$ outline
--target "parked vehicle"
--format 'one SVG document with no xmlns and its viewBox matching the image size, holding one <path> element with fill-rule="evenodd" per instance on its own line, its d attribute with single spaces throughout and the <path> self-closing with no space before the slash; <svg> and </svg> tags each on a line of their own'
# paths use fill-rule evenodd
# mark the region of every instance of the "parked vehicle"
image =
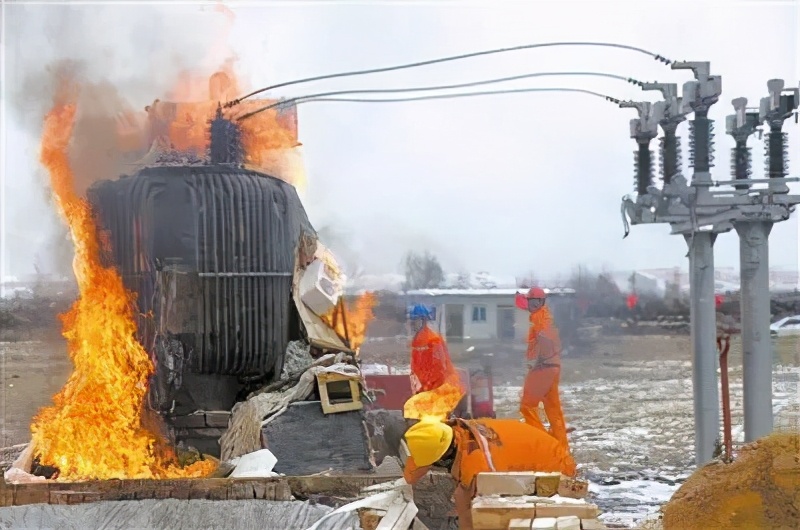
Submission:
<svg viewBox="0 0 800 530">
<path fill-rule="evenodd" d="M 770 325 L 770 335 L 779 337 L 784 336 L 800 335 L 800 315 L 796 315 L 792 316 L 786 317 Z"/>
</svg>

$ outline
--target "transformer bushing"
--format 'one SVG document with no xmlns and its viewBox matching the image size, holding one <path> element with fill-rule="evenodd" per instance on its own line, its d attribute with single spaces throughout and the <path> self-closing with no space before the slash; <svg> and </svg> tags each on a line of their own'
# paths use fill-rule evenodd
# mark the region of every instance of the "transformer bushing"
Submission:
<svg viewBox="0 0 800 530">
<path fill-rule="evenodd" d="M 685 114 L 682 110 L 681 99 L 677 93 L 677 85 L 664 83 L 642 83 L 642 90 L 659 90 L 662 94 L 664 101 L 655 104 L 661 106 L 661 117 L 659 124 L 664 134 L 660 140 L 660 168 L 663 182 L 665 186 L 669 186 L 673 178 L 681 174 L 682 170 L 681 148 L 680 140 L 677 136 L 677 128 L 685 119 Z"/>
<path fill-rule="evenodd" d="M 653 187 L 654 173 L 653 153 L 650 149 L 650 142 L 658 135 L 658 123 L 663 117 L 663 107 L 646 102 L 626 102 L 619 103 L 620 108 L 635 108 L 640 117 L 630 120 L 630 137 L 636 140 L 638 148 L 634 155 L 635 181 L 634 185 L 637 195 L 644 198 L 648 196 L 649 190 Z"/>
<path fill-rule="evenodd" d="M 215 116 L 209 123 L 209 160 L 211 164 L 216 164 L 238 166 L 244 162 L 244 149 L 242 141 L 242 133 L 238 124 L 222 116 L 222 106 L 218 106 Z"/>
<path fill-rule="evenodd" d="M 766 173 L 770 179 L 784 179 L 788 172 L 788 136 L 781 131 L 785 120 L 792 116 L 798 107 L 800 96 L 800 89 L 792 89 L 784 92 L 784 79 L 773 79 L 767 82 L 769 96 L 761 99 L 759 111 L 759 117 L 769 128 L 765 147 Z M 777 193 L 788 193 L 788 186 L 784 183 L 772 180 L 769 187 Z"/>
<path fill-rule="evenodd" d="M 731 152 L 731 174 L 734 180 L 749 180 L 752 175 L 752 168 L 751 149 L 747 145 L 749 137 L 757 131 L 761 120 L 758 112 L 748 111 L 746 98 L 737 98 L 731 101 L 736 113 L 726 117 L 726 132 L 735 139 L 735 146 Z M 735 184 L 735 190 L 746 190 L 750 188 L 750 184 Z"/>
</svg>

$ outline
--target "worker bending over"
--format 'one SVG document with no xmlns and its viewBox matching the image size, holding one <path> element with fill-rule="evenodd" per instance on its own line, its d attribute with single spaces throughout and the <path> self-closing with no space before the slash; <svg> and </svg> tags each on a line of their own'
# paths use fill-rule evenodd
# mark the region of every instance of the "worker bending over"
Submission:
<svg viewBox="0 0 800 530">
<path fill-rule="evenodd" d="M 417 420 L 426 415 L 446 419 L 455 409 L 465 393 L 458 373 L 452 363 L 445 342 L 442 337 L 428 326 L 431 316 L 430 310 L 418 303 L 409 310 L 409 318 L 414 336 L 412 341 L 411 358 L 411 384 L 414 395 L 404 404 L 404 415 L 406 419 Z"/>
<path fill-rule="evenodd" d="M 405 464 L 404 477 L 409 484 L 414 484 L 426 474 L 434 464 L 449 468 L 456 482 L 454 497 L 460 530 L 472 530 L 471 502 L 476 492 L 476 478 L 478 473 L 518 471 L 537 472 L 559 472 L 571 477 L 575 475 L 576 465 L 570 454 L 551 436 L 545 431 L 514 419 L 486 419 L 470 420 L 456 419 L 446 422 L 424 416 L 420 421 L 409 428 L 404 437 L 410 454 Z"/>
<path fill-rule="evenodd" d="M 529 315 L 530 326 L 528 337 L 527 358 L 528 370 L 524 383 L 520 407 L 520 411 L 528 424 L 544 430 L 539 414 L 539 403 L 543 403 L 545 412 L 550 426 L 550 433 L 561 445 L 565 451 L 569 451 L 566 425 L 560 401 L 558 384 L 561 366 L 561 346 L 558 332 L 554 324 L 551 312 L 545 304 L 546 295 L 543 289 L 536 287 L 530 289 L 524 298 Z"/>
</svg>

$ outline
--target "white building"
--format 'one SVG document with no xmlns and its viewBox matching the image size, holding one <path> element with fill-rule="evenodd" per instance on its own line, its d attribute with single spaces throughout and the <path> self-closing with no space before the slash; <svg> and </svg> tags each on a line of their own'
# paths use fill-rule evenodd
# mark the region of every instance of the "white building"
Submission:
<svg viewBox="0 0 800 530">
<path fill-rule="evenodd" d="M 436 318 L 433 327 L 445 336 L 448 343 L 501 342 L 524 344 L 529 327 L 528 312 L 515 307 L 515 297 L 518 292 L 525 292 L 525 289 L 429 289 L 410 291 L 406 293 L 409 304 L 420 303 L 435 308 Z M 559 299 L 575 293 L 573 289 L 544 289 L 549 294 L 548 305 L 553 306 L 559 304 Z"/>
</svg>

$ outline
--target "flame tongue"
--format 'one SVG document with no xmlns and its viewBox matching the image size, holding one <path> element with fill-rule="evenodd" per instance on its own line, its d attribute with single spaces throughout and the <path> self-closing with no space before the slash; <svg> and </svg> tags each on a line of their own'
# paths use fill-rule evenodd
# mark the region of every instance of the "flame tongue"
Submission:
<svg viewBox="0 0 800 530">
<path fill-rule="evenodd" d="M 328 314 L 322 317 L 323 321 L 334 329 L 337 334 L 342 338 L 348 337 L 351 350 L 357 351 L 365 339 L 368 324 L 374 319 L 373 309 L 376 302 L 375 293 L 367 292 L 358 297 L 352 304 L 347 304 L 345 319 L 336 314 L 338 310 L 334 309 Z M 345 333 L 345 325 L 345 320 L 347 329 Z"/>
<path fill-rule="evenodd" d="M 46 117 L 41 148 L 41 161 L 49 171 L 57 205 L 69 226 L 75 246 L 74 268 L 81 296 L 62 318 L 70 356 L 74 364 L 74 371 L 64 387 L 53 399 L 54 405 L 41 410 L 31 425 L 33 447 L 42 464 L 57 466 L 61 479 L 159 478 L 174 476 L 200 476 L 209 473 L 215 465 L 209 461 L 201 461 L 181 470 L 175 463 L 171 450 L 158 451 L 160 439 L 142 426 L 143 408 L 148 379 L 154 368 L 149 356 L 135 338 L 136 327 L 132 294 L 125 289 L 118 272 L 101 265 L 98 237 L 88 203 L 74 192 L 74 178 L 69 165 L 67 151 L 76 109 L 73 104 L 61 104 L 54 107 Z"/>
</svg>

